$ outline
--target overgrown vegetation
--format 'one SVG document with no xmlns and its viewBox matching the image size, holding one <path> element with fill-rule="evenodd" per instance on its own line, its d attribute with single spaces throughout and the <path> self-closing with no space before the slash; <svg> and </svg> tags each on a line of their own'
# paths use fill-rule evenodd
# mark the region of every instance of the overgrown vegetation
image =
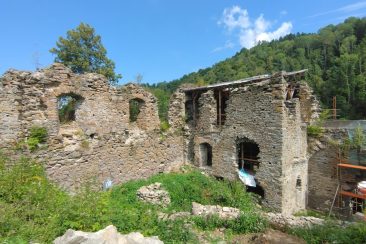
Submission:
<svg viewBox="0 0 366 244">
<path fill-rule="evenodd" d="M 308 34 L 300 33 L 287 35 L 279 40 L 264 42 L 250 49 L 244 48 L 233 57 L 218 63 L 211 67 L 186 75 L 179 79 L 169 82 L 163 82 L 151 85 L 146 84 L 159 100 L 159 115 L 166 120 L 167 105 L 171 94 L 183 83 L 196 83 L 209 84 L 240 79 L 252 76 L 275 72 L 283 70 L 288 71 L 308 69 L 307 80 L 321 100 L 323 107 L 332 108 L 332 97 L 337 95 L 337 109 L 340 109 L 338 114 L 343 118 L 352 119 L 366 119 L 366 75 L 366 18 L 358 18 L 352 17 L 338 25 L 330 25 L 321 29 L 315 34 Z"/>
<path fill-rule="evenodd" d="M 311 137 L 319 138 L 323 135 L 324 131 L 324 124 L 327 119 L 329 119 L 330 115 L 330 110 L 324 110 L 319 114 L 319 118 L 312 124 L 307 126 L 307 135 Z"/>
<path fill-rule="evenodd" d="M 48 133 L 46 128 L 37 126 L 32 126 L 30 129 L 29 135 L 27 139 L 25 140 L 20 141 L 16 146 L 16 149 L 20 149 L 22 150 L 27 148 L 32 152 L 33 152 L 39 148 L 42 143 L 46 143 L 47 141 Z"/>
<path fill-rule="evenodd" d="M 296 235 L 304 239 L 308 243 L 314 244 L 323 243 L 328 243 L 347 244 L 352 243 L 356 244 L 366 243 L 366 223 L 361 223 L 353 224 L 347 227 L 341 227 L 331 222 L 329 222 L 322 226 L 314 226 L 310 228 L 296 228 L 287 231 L 290 233 Z"/>
<path fill-rule="evenodd" d="M 310 125 L 308 126 L 307 127 L 307 135 L 311 137 L 315 137 L 318 138 L 322 136 L 320 135 L 322 135 L 324 131 L 323 127 L 322 127 L 318 125 Z"/>
<path fill-rule="evenodd" d="M 147 180 L 132 181 L 105 192 L 96 192 L 87 187 L 83 188 L 77 195 L 71 196 L 47 180 L 44 170 L 42 165 L 27 158 L 22 158 L 15 163 L 1 155 L 0 160 L 0 242 L 10 243 L 14 242 L 23 243 L 34 242 L 49 243 L 70 228 L 86 231 L 96 231 L 110 224 L 115 225 L 121 233 L 128 233 L 134 231 L 139 231 L 146 235 L 158 235 L 165 243 L 176 243 L 197 242 L 196 236 L 192 229 L 205 230 L 209 222 L 209 228 L 220 227 L 227 227 L 229 232 L 242 233 L 262 231 L 266 226 L 264 220 L 258 215 L 250 194 L 245 193 L 241 184 L 236 182 L 219 181 L 195 171 L 183 174 L 163 174 L 154 176 Z M 247 214 L 236 221 L 220 221 L 216 223 L 198 218 L 183 220 L 159 220 L 158 215 L 159 211 L 170 213 L 181 211 L 190 211 L 193 201 L 203 204 L 217 204 L 241 208 Z M 162 183 L 165 188 L 170 192 L 172 202 L 166 210 L 137 200 L 136 192 L 139 187 L 158 181 Z M 14 166 L 5 167 L 9 163 Z M 188 224 L 193 228 L 187 228 Z"/>
<path fill-rule="evenodd" d="M 229 238 L 236 234 L 262 232 L 267 226 L 266 221 L 259 214 L 251 195 L 245 192 L 242 185 L 238 182 L 218 181 L 199 172 L 191 170 L 187 173 L 176 173 L 156 175 L 146 180 L 132 181 L 103 192 L 94 191 L 89 187 L 85 186 L 75 195 L 71 196 L 53 184 L 47 179 L 42 165 L 28 158 L 22 158 L 15 162 L 0 154 L 0 243 L 27 243 L 31 242 L 50 243 L 58 236 L 63 235 L 68 228 L 86 231 L 97 231 L 111 224 L 115 225 L 120 233 L 138 231 L 147 236 L 156 235 L 166 243 L 198 243 L 197 231 L 210 231 L 220 228 L 225 228 L 225 233 Z M 308 228 L 287 229 L 288 232 L 303 238 L 309 243 L 366 243 L 366 225 L 362 223 L 343 228 L 330 223 L 325 225 Z M 235 220 L 221 220 L 216 215 L 208 218 L 192 217 L 185 219 L 167 220 L 159 219 L 159 215 L 162 211 L 166 214 L 182 211 L 191 211 L 192 202 L 197 202 L 203 204 L 215 204 L 240 208 L 245 214 Z M 149 184 L 160 181 L 169 192 L 171 197 L 171 204 L 165 209 L 139 201 L 136 196 L 136 192 L 141 186 Z"/>
</svg>

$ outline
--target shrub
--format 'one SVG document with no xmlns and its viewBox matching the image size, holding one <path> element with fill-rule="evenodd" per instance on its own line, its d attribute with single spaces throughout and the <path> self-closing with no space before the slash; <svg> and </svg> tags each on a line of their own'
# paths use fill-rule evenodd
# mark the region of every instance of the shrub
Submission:
<svg viewBox="0 0 366 244">
<path fill-rule="evenodd" d="M 315 137 L 317 138 L 321 137 L 324 131 L 324 130 L 321 126 L 315 125 L 309 125 L 307 128 L 307 135 L 311 137 Z"/>
<path fill-rule="evenodd" d="M 245 193 L 244 187 L 238 182 L 218 181 L 211 177 L 206 176 L 197 171 L 181 174 L 176 173 L 156 175 L 146 180 L 131 181 L 119 186 L 115 186 L 111 190 L 102 192 L 93 191 L 91 187 L 85 186 L 75 195 L 71 196 L 50 182 L 47 178 L 42 165 L 33 160 L 24 157 L 16 162 L 10 162 L 4 157 L 0 155 L 0 243 L 27 243 L 32 242 L 49 243 L 57 237 L 63 235 L 68 228 L 84 231 L 97 231 L 111 224 L 115 225 L 120 233 L 129 233 L 136 230 L 147 236 L 156 235 L 166 243 L 198 243 L 197 238 L 191 228 L 206 229 L 223 226 L 235 233 L 244 233 L 260 231 L 264 228 L 265 224 L 256 212 L 250 195 Z M 158 213 L 162 211 L 169 213 L 180 211 L 191 211 L 192 201 L 212 205 L 217 204 L 239 208 L 246 213 L 236 220 L 226 221 L 211 219 L 207 220 L 198 218 L 191 224 L 189 219 L 163 220 L 158 219 Z M 163 210 L 157 206 L 142 202 L 137 199 L 136 192 L 139 187 L 153 183 L 160 181 L 170 194 L 172 202 L 168 208 Z M 8 164 L 13 166 L 6 168 Z"/>
<path fill-rule="evenodd" d="M 160 127 L 160 128 L 162 132 L 166 132 L 169 128 L 170 127 L 168 121 L 164 120 L 162 122 L 161 120 Z"/>
<path fill-rule="evenodd" d="M 36 138 L 28 138 L 27 142 L 28 148 L 31 152 L 35 151 L 37 148 L 38 150 L 39 140 Z"/>
<path fill-rule="evenodd" d="M 106 214 L 108 202 L 108 193 L 102 192 L 93 192 L 85 189 L 75 196 L 71 196 L 50 182 L 47 178 L 42 165 L 28 158 L 22 157 L 19 161 L 10 163 L 13 167 L 0 167 L 0 243 L 26 243 L 33 242 L 49 243 L 58 236 L 63 235 L 68 228 L 75 228 L 86 231 L 95 231 L 105 227 L 110 223 L 104 216 Z M 6 159 L 0 155 L 0 162 L 8 159 Z"/>
<path fill-rule="evenodd" d="M 48 134 L 47 129 L 43 127 L 34 126 L 32 127 L 31 127 L 29 136 L 27 140 L 27 144 L 30 151 L 32 152 L 39 148 L 39 144 L 41 143 L 45 143 L 47 140 Z"/>
<path fill-rule="evenodd" d="M 41 143 L 45 143 L 47 140 L 48 134 L 47 129 L 43 127 L 33 126 L 30 130 L 30 138 L 34 138 L 38 140 L 40 144 Z"/>
</svg>

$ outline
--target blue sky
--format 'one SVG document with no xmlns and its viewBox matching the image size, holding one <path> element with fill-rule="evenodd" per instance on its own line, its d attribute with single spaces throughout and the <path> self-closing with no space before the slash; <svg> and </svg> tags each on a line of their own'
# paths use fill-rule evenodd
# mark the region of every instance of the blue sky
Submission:
<svg viewBox="0 0 366 244">
<path fill-rule="evenodd" d="M 49 52 L 60 36 L 65 36 L 67 30 L 75 28 L 81 21 L 87 23 L 95 28 L 108 52 L 108 57 L 116 62 L 116 72 L 123 74 L 122 84 L 135 79 L 138 73 L 143 76 L 143 82 L 151 83 L 176 79 L 183 75 L 212 65 L 233 55 L 243 47 L 251 48 L 259 40 L 269 40 L 277 38 L 288 33 L 305 32 L 315 32 L 320 28 L 329 24 L 336 24 L 351 16 L 362 17 L 366 15 L 366 0 L 277 0 L 244 0 L 240 1 L 226 0 L 134 0 L 127 1 L 111 0 L 98 1 L 94 0 L 65 0 L 61 1 L 41 0 L 0 0 L 1 13 L 0 18 L 0 75 L 10 68 L 25 70 L 34 70 L 37 66 L 45 67 L 51 64 L 54 58 Z"/>
</svg>

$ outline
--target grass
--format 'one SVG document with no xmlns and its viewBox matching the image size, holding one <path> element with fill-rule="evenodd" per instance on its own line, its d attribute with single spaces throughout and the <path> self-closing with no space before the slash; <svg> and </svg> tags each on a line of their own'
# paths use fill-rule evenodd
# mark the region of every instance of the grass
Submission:
<svg viewBox="0 0 366 244">
<path fill-rule="evenodd" d="M 242 185 L 238 182 L 220 181 L 202 174 L 195 170 L 182 174 L 176 173 L 156 175 L 146 180 L 133 181 L 117 186 L 105 192 L 96 192 L 85 186 L 76 196 L 71 196 L 53 184 L 47 179 L 42 165 L 28 158 L 22 158 L 15 163 L 0 154 L 0 243 L 27 243 L 31 242 L 50 243 L 58 236 L 63 235 L 68 228 L 86 231 L 97 231 L 111 224 L 115 225 L 120 233 L 138 231 L 147 236 L 156 235 L 166 243 L 175 243 L 198 242 L 197 236 L 194 230 L 202 230 L 225 227 L 232 233 L 240 233 L 257 232 L 263 230 L 266 225 L 264 220 L 260 218 L 250 195 L 245 192 Z M 157 217 L 159 212 L 172 213 L 180 211 L 190 211 L 193 201 L 203 204 L 217 204 L 226 206 L 237 207 L 244 211 L 245 215 L 234 221 L 218 221 L 211 219 L 194 218 L 171 220 L 161 220 Z M 171 204 L 165 209 L 139 201 L 136 196 L 136 191 L 140 187 L 154 182 L 160 182 L 169 191 L 171 198 Z M 15 166 L 4 166 L 9 163 Z"/>
<path fill-rule="evenodd" d="M 308 210 L 303 210 L 298 212 L 293 215 L 298 217 L 302 216 L 309 217 L 314 217 L 324 219 L 329 219 L 328 215 L 325 213 L 313 210 L 307 209 Z"/>
<path fill-rule="evenodd" d="M 96 192 L 86 186 L 77 195 L 71 196 L 53 184 L 47 179 L 42 165 L 28 158 L 22 158 L 15 162 L 6 158 L 0 154 L 0 243 L 28 243 L 32 242 L 51 243 L 56 237 L 64 234 L 66 230 L 70 228 L 85 231 L 97 231 L 111 224 L 115 225 L 120 233 L 126 233 L 137 231 L 147 236 L 156 235 L 166 243 L 195 243 L 199 241 L 197 231 L 204 233 L 212 231 L 218 228 L 225 230 L 225 238 L 238 234 L 254 233 L 263 231 L 267 226 L 266 221 L 260 217 L 250 194 L 245 192 L 242 185 L 238 182 L 220 181 L 194 170 L 184 173 L 159 174 L 146 180 L 131 181 L 104 192 Z M 288 229 L 287 232 L 303 238 L 309 243 L 366 243 L 366 224 L 362 223 L 352 225 L 346 228 L 328 222 L 323 226 L 315 226 L 311 228 L 298 228 Z M 215 204 L 239 208 L 245 213 L 235 220 L 222 220 L 215 216 L 206 218 L 198 217 L 190 217 L 185 219 L 169 220 L 162 220 L 158 218 L 159 212 L 172 213 L 180 211 L 191 211 L 192 201 L 204 204 Z M 159 181 L 169 191 L 171 198 L 171 204 L 165 209 L 139 201 L 136 196 L 137 188 Z M 314 215 L 313 211 L 299 214 Z M 10 164 L 15 166 L 4 166 Z"/>
<path fill-rule="evenodd" d="M 288 233 L 298 236 L 304 239 L 306 242 L 311 244 L 326 243 L 348 244 L 350 243 L 357 244 L 361 244 L 366 243 L 366 223 L 356 223 L 344 228 L 331 222 L 327 222 L 325 225 L 319 226 L 314 226 L 310 228 L 299 228 L 289 229 Z"/>
</svg>

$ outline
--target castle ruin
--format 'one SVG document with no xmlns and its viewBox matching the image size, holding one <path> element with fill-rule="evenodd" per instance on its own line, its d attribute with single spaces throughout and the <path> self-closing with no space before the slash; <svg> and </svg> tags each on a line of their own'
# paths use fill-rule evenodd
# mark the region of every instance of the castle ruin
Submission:
<svg viewBox="0 0 366 244">
<path fill-rule="evenodd" d="M 50 179 L 66 189 L 76 188 L 89 179 L 94 179 L 101 184 L 109 179 L 115 184 L 121 183 L 134 179 L 146 178 L 152 175 L 170 171 L 185 163 L 192 164 L 214 176 L 231 180 L 236 179 L 239 168 L 243 168 L 255 175 L 258 184 L 256 188 L 251 190 L 263 196 L 265 206 L 285 214 L 291 214 L 306 207 L 308 192 L 308 160 L 306 127 L 316 116 L 318 107 L 316 100 L 311 91 L 304 81 L 304 71 L 290 72 L 280 72 L 273 75 L 264 75 L 241 80 L 200 87 L 181 87 L 171 97 L 169 109 L 169 119 L 170 129 L 166 132 L 161 132 L 156 99 L 153 95 L 137 85 L 129 84 L 120 88 L 110 87 L 107 80 L 99 74 L 75 74 L 61 64 L 56 63 L 48 68 L 34 72 L 9 70 L 0 79 L 0 147 L 9 149 L 28 137 L 31 126 L 40 126 L 46 128 L 48 132 L 47 148 L 34 152 L 33 156 L 44 162 L 46 171 Z M 70 112 L 68 123 L 61 123 L 59 116 L 59 108 L 65 96 L 71 97 L 75 103 L 75 110 Z M 138 106 L 138 113 L 131 115 L 131 104 Z"/>
</svg>

